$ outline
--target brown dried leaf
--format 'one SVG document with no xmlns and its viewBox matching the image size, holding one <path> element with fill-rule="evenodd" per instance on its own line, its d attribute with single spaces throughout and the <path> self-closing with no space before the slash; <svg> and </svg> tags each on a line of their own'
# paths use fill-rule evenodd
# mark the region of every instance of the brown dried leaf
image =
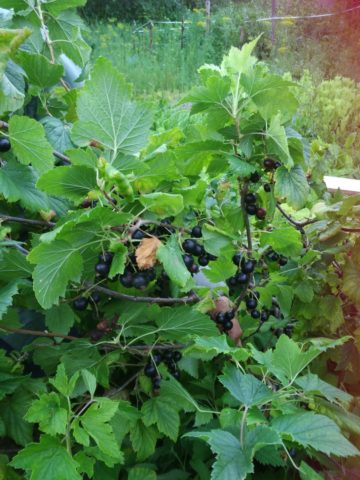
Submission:
<svg viewBox="0 0 360 480">
<path fill-rule="evenodd" d="M 140 270 L 144 270 L 153 267 L 156 263 L 157 260 L 156 255 L 157 250 L 162 244 L 160 240 L 156 237 L 152 237 L 150 238 L 146 238 L 142 240 L 140 244 L 135 253 L 136 257 L 136 261 L 138 266 Z"/>
</svg>

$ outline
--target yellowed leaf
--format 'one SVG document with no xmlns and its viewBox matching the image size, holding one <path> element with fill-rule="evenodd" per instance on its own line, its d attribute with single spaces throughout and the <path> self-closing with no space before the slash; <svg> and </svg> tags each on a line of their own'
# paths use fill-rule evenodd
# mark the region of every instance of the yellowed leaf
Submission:
<svg viewBox="0 0 360 480">
<path fill-rule="evenodd" d="M 136 253 L 136 261 L 138 266 L 140 270 L 144 270 L 153 267 L 156 263 L 157 260 L 156 255 L 157 250 L 162 244 L 160 240 L 156 237 L 149 237 L 151 238 L 146 238 L 142 240 L 139 246 L 136 250 L 135 255 Z"/>
</svg>

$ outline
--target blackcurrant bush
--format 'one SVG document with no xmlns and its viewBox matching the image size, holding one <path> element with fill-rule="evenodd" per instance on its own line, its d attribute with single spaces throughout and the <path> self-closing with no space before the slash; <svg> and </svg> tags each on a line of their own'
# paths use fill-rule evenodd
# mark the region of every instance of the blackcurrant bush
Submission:
<svg viewBox="0 0 360 480">
<path fill-rule="evenodd" d="M 191 239 L 186 239 L 183 243 L 182 245 L 185 252 L 190 254 L 194 254 L 196 248 L 198 244 L 197 243 L 197 242 Z"/>
<path fill-rule="evenodd" d="M 200 270 L 198 265 L 194 263 L 189 269 L 189 270 L 192 274 L 196 274 L 199 273 L 199 269 Z"/>
<path fill-rule="evenodd" d="M 269 184 L 265 184 L 264 187 L 264 191 L 268 193 L 272 192 L 271 191 L 271 185 Z"/>
<path fill-rule="evenodd" d="M 0 138 L 0 152 L 6 152 L 10 150 L 11 149 L 11 145 L 9 140 L 6 138 Z"/>
<path fill-rule="evenodd" d="M 193 256 L 192 256 L 188 254 L 184 254 L 182 257 L 185 265 L 189 268 L 194 264 L 194 260 Z"/>
<path fill-rule="evenodd" d="M 100 263 L 106 263 L 108 264 L 112 262 L 113 257 L 113 253 L 109 252 L 104 252 L 100 254 L 98 258 Z"/>
<path fill-rule="evenodd" d="M 267 213 L 266 209 L 262 208 L 258 208 L 256 212 L 256 217 L 261 220 L 265 218 Z"/>
<path fill-rule="evenodd" d="M 257 197 L 255 193 L 247 193 L 245 196 L 245 203 L 248 204 L 255 204 L 257 199 Z"/>
<path fill-rule="evenodd" d="M 268 158 L 264 160 L 263 164 L 266 170 L 271 170 L 275 169 L 275 161 L 272 159 Z"/>
<path fill-rule="evenodd" d="M 133 285 L 133 275 L 129 272 L 119 276 L 120 283 L 126 288 L 131 288 Z"/>
<path fill-rule="evenodd" d="M 84 297 L 78 297 L 80 298 L 76 298 L 73 302 L 74 309 L 78 310 L 79 311 L 84 311 L 87 307 L 88 303 L 88 299 Z"/>
<path fill-rule="evenodd" d="M 199 257 L 198 262 L 200 266 L 207 266 L 209 263 L 209 257 L 207 255 L 203 255 Z"/>
<path fill-rule="evenodd" d="M 248 309 L 248 310 L 252 310 L 256 309 L 258 303 L 255 297 L 251 297 L 246 300 L 246 305 Z"/>
<path fill-rule="evenodd" d="M 110 268 L 109 264 L 100 262 L 95 266 L 95 270 L 98 275 L 105 278 L 108 274 L 110 270 Z"/>
<path fill-rule="evenodd" d="M 266 322 L 268 320 L 269 316 L 269 312 L 266 310 L 262 310 L 260 317 L 260 318 L 262 322 Z"/>
<path fill-rule="evenodd" d="M 284 266 L 287 265 L 288 261 L 288 259 L 286 257 L 282 256 L 280 256 L 279 260 L 279 264 L 280 266 Z"/>
<path fill-rule="evenodd" d="M 249 204 L 247 205 L 246 206 L 246 212 L 250 215 L 255 215 L 257 211 L 258 208 L 257 207 L 255 204 Z"/>
<path fill-rule="evenodd" d="M 256 264 L 257 263 L 253 260 L 247 260 L 246 262 L 245 260 L 241 267 L 242 272 L 248 274 L 253 272 L 255 268 Z"/>
<path fill-rule="evenodd" d="M 259 173 L 257 172 L 253 172 L 250 176 L 250 181 L 253 183 L 258 183 L 261 177 Z"/>
<path fill-rule="evenodd" d="M 252 310 L 251 313 L 251 317 L 255 319 L 259 319 L 261 315 L 259 311 L 257 310 Z"/>
<path fill-rule="evenodd" d="M 240 284 L 246 284 L 248 282 L 249 278 L 247 274 L 245 273 L 239 273 L 236 277 L 237 283 Z"/>
<path fill-rule="evenodd" d="M 97 292 L 93 292 L 90 297 L 93 302 L 95 303 L 99 303 L 101 299 L 101 297 L 99 293 Z"/>
<path fill-rule="evenodd" d="M 241 261 L 242 255 L 241 253 L 236 253 L 232 258 L 233 263 L 238 266 L 239 266 Z"/>
<path fill-rule="evenodd" d="M 157 375 L 157 370 L 154 364 L 153 363 L 149 363 L 144 367 L 144 371 L 145 375 L 149 377 L 153 377 Z"/>
<path fill-rule="evenodd" d="M 226 321 L 223 326 L 224 331 L 230 331 L 233 327 L 233 322 L 231 321 Z"/>
<path fill-rule="evenodd" d="M 194 238 L 201 238 L 202 236 L 202 230 L 200 226 L 198 225 L 196 226 L 194 226 L 191 231 L 191 236 Z"/>
<path fill-rule="evenodd" d="M 144 274 L 138 273 L 140 274 L 136 274 L 133 280 L 133 286 L 138 289 L 142 289 L 146 287 L 148 283 L 148 280 Z"/>
<path fill-rule="evenodd" d="M 215 318 L 216 322 L 220 324 L 223 324 L 227 321 L 226 314 L 225 312 L 218 312 Z"/>
<path fill-rule="evenodd" d="M 132 233 L 132 239 L 137 240 L 141 240 L 145 237 L 145 233 L 142 231 L 138 229 L 136 230 Z"/>
<path fill-rule="evenodd" d="M 173 354 L 173 358 L 175 362 L 179 362 L 182 358 L 182 355 L 180 351 L 174 351 Z"/>
</svg>

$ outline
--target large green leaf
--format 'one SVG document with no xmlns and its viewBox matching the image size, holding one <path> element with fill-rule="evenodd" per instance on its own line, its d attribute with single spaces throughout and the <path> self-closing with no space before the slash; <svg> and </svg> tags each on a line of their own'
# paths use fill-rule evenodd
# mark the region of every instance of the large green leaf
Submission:
<svg viewBox="0 0 360 480">
<path fill-rule="evenodd" d="M 58 0 L 46 3 L 45 2 L 44 8 L 48 11 L 53 15 L 56 16 L 63 11 L 66 10 L 74 8 L 83 6 L 86 4 L 87 0 Z"/>
<path fill-rule="evenodd" d="M 88 168 L 84 166 L 62 166 L 51 170 L 42 175 L 37 182 L 37 186 L 40 190 L 75 201 L 79 201 L 87 195 L 92 190 L 96 187 L 96 173 L 92 168 Z"/>
<path fill-rule="evenodd" d="M 290 170 L 290 171 L 283 167 L 278 168 L 275 175 L 276 184 L 275 182 L 275 194 L 279 197 L 285 198 L 291 206 L 297 209 L 302 208 L 307 200 L 310 189 L 304 172 L 300 166 L 296 166 Z"/>
<path fill-rule="evenodd" d="M 323 396 L 323 397 L 332 402 L 336 401 L 340 401 L 345 403 L 349 403 L 354 398 L 350 394 L 320 379 L 316 374 L 309 373 L 297 378 L 295 383 L 302 388 L 305 392 Z"/>
<path fill-rule="evenodd" d="M 18 294 L 19 289 L 18 282 L 14 280 L 10 282 L 5 286 L 0 287 L 0 320 L 2 317 L 6 312 L 8 308 L 12 303 L 12 298 L 17 294 Z"/>
<path fill-rule="evenodd" d="M 4 249 L 0 251 L 0 280 L 8 281 L 21 278 L 28 278 L 32 273 L 33 268 L 27 261 L 25 255 L 14 249 Z"/>
<path fill-rule="evenodd" d="M 76 318 L 73 309 L 67 304 L 60 304 L 62 305 L 52 307 L 52 308 L 46 311 L 45 320 L 46 325 L 50 331 L 66 335 L 74 324 Z"/>
<path fill-rule="evenodd" d="M 176 236 L 171 236 L 167 243 L 161 245 L 158 249 L 156 254 L 158 258 L 162 264 L 168 276 L 170 277 L 171 281 L 183 288 L 186 286 L 191 278 L 191 274 L 186 268 L 182 258 L 180 248 Z"/>
<path fill-rule="evenodd" d="M 14 115 L 9 122 L 9 134 L 13 150 L 20 163 L 27 165 L 32 164 L 34 168 L 40 172 L 44 172 L 52 167 L 54 162 L 54 159 L 51 146 L 46 139 L 43 126 L 35 120 L 27 117 Z"/>
<path fill-rule="evenodd" d="M 288 143 L 285 129 L 281 122 L 281 118 L 280 114 L 273 117 L 268 128 L 266 132 L 266 138 L 268 150 L 269 153 L 279 158 L 288 169 L 294 166 L 294 162 L 290 155 Z"/>
<path fill-rule="evenodd" d="M 70 127 L 57 118 L 48 116 L 41 119 L 41 122 L 45 129 L 46 136 L 53 149 L 63 154 L 66 150 L 74 148 L 70 138 Z"/>
<path fill-rule="evenodd" d="M 299 256 L 303 248 L 303 244 L 300 232 L 291 226 L 274 229 L 274 230 L 268 232 L 265 231 L 261 233 L 260 242 L 262 247 L 268 246 L 272 247 L 275 251 L 281 254 L 285 255 L 289 257 L 294 257 Z"/>
<path fill-rule="evenodd" d="M 11 61 L 10 60 L 0 82 L 0 114 L 2 115 L 8 112 L 12 112 L 17 110 L 23 105 L 25 97 L 25 85 L 24 72 L 18 65 Z"/>
<path fill-rule="evenodd" d="M 141 204 L 145 207 L 151 212 L 155 213 L 161 217 L 171 216 L 175 216 L 179 214 L 184 208 L 184 203 L 183 196 L 179 194 L 172 194 L 160 192 L 142 195 L 141 194 L 140 200 Z"/>
<path fill-rule="evenodd" d="M 61 407 L 59 396 L 56 393 L 52 392 L 51 393 L 42 395 L 32 403 L 30 408 L 25 415 L 26 420 L 32 423 L 39 423 L 40 430 L 50 435 L 55 436 L 58 434 L 65 434 L 67 425 L 68 414 L 67 410 Z"/>
<path fill-rule="evenodd" d="M 0 81 L 3 77 L 4 73 L 6 69 L 6 65 L 11 55 L 15 54 L 16 51 L 19 47 L 31 34 L 31 30 L 27 28 L 22 29 L 0 29 Z"/>
<path fill-rule="evenodd" d="M 142 421 L 138 420 L 133 427 L 130 432 L 130 437 L 132 445 L 136 453 L 139 460 L 143 460 L 147 458 L 154 453 L 157 439 L 158 439 L 159 435 L 156 428 L 154 426 L 146 427 Z"/>
<path fill-rule="evenodd" d="M 62 480 L 81 480 L 81 477 L 77 470 L 78 465 L 58 439 L 48 436 L 42 436 L 39 443 L 30 443 L 12 459 L 11 465 L 16 468 L 23 469 L 31 474 L 31 480 Z"/>
<path fill-rule="evenodd" d="M 96 63 L 89 80 L 79 94 L 77 108 L 79 120 L 74 126 L 72 132 L 72 139 L 78 146 L 87 146 L 92 139 L 97 141 L 113 152 L 113 160 L 119 153 L 130 154 L 137 154 L 146 144 L 151 124 L 151 116 L 147 110 L 138 106 L 129 99 L 129 89 L 121 74 L 114 69 L 108 60 L 101 58 Z"/>
<path fill-rule="evenodd" d="M 41 244 L 32 251 L 28 257 L 30 262 L 37 264 L 33 273 L 34 287 L 35 296 L 42 307 L 46 309 L 50 308 L 53 304 L 58 304 L 59 298 L 65 294 L 67 285 L 70 280 L 79 281 L 83 266 L 83 260 L 79 252 L 75 250 L 73 246 L 62 240 L 56 240 L 50 244 Z"/>
<path fill-rule="evenodd" d="M 302 413 L 289 415 L 283 415 L 274 419 L 272 423 L 272 428 L 279 432 L 285 438 L 296 442 L 305 447 L 311 447 L 316 450 L 324 453 L 328 455 L 335 455 L 341 457 L 355 456 L 360 454 L 357 448 L 348 441 L 341 433 L 340 429 L 335 422 L 323 415 L 314 414 L 313 412 L 306 412 Z"/>
<path fill-rule="evenodd" d="M 165 401 L 160 397 L 154 397 L 154 398 L 147 400 L 143 405 L 141 410 L 143 414 L 143 421 L 146 426 L 156 424 L 160 432 L 167 436 L 175 442 L 177 440 L 180 423 L 179 415 L 175 407 Z"/>
<path fill-rule="evenodd" d="M 24 415 L 30 404 L 33 399 L 33 395 L 23 389 L 18 389 L 12 396 L 8 396 L 0 405 L 1 416 L 2 416 L 6 429 L 6 435 L 19 445 L 25 446 L 32 441 L 33 435 L 33 427 L 31 424 L 24 420 Z"/>
<path fill-rule="evenodd" d="M 37 86 L 41 88 L 51 87 L 58 83 L 64 72 L 64 68 L 60 65 L 51 63 L 46 57 L 40 54 L 33 54 L 23 50 L 17 54 L 16 59 L 26 73 L 29 83 Z"/>
</svg>

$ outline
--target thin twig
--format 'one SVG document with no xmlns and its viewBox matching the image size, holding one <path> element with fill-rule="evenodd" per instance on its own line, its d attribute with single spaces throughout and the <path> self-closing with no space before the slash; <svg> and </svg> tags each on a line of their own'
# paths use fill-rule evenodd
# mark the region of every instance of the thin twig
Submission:
<svg viewBox="0 0 360 480">
<path fill-rule="evenodd" d="M 120 393 L 122 391 L 130 384 L 135 380 L 136 380 L 139 375 L 140 372 L 137 372 L 131 377 L 123 384 L 118 388 L 117 389 L 113 389 L 104 394 L 108 397 L 113 397 Z"/>
<path fill-rule="evenodd" d="M 73 336 L 65 335 L 58 333 L 51 332 L 37 331 L 26 329 L 18 328 L 14 328 L 3 325 L 0 325 L 0 330 L 4 330 L 10 333 L 16 333 L 26 335 L 45 337 L 49 337 L 52 338 L 57 337 L 62 338 L 68 340 L 76 340 L 79 338 Z"/>
<path fill-rule="evenodd" d="M 360 228 L 353 228 L 343 227 L 342 226 L 341 231 L 348 233 L 360 233 Z"/>
<path fill-rule="evenodd" d="M 248 191 L 248 182 L 246 182 L 242 185 L 241 181 L 242 181 L 240 177 L 238 179 L 240 195 L 240 204 L 242 211 L 246 230 L 247 240 L 247 250 L 250 255 L 252 252 L 252 247 L 253 249 L 252 243 L 251 228 L 248 213 L 247 215 L 245 197 Z"/>
<path fill-rule="evenodd" d="M 103 287 L 97 285 L 85 284 L 86 288 L 90 288 L 93 290 L 113 298 L 131 301 L 137 303 L 149 303 L 162 305 L 166 305 L 183 304 L 183 305 L 196 303 L 200 301 L 200 298 L 193 292 L 189 295 L 184 297 L 176 298 L 166 297 L 168 298 L 158 297 L 149 297 L 135 296 L 122 293 Z"/>
<path fill-rule="evenodd" d="M 296 221 L 284 211 L 280 204 L 275 205 L 277 208 L 284 217 L 287 220 L 294 226 L 302 233 L 305 233 L 303 229 L 308 225 L 316 223 L 319 220 L 315 219 L 311 219 L 301 222 Z"/>
<path fill-rule="evenodd" d="M 21 217 L 17 217 L 1 214 L 0 215 L 0 221 L 7 222 L 13 222 L 31 225 L 33 226 L 54 227 L 56 224 L 54 222 L 50 222 L 31 219 L 29 219 Z"/>
</svg>

